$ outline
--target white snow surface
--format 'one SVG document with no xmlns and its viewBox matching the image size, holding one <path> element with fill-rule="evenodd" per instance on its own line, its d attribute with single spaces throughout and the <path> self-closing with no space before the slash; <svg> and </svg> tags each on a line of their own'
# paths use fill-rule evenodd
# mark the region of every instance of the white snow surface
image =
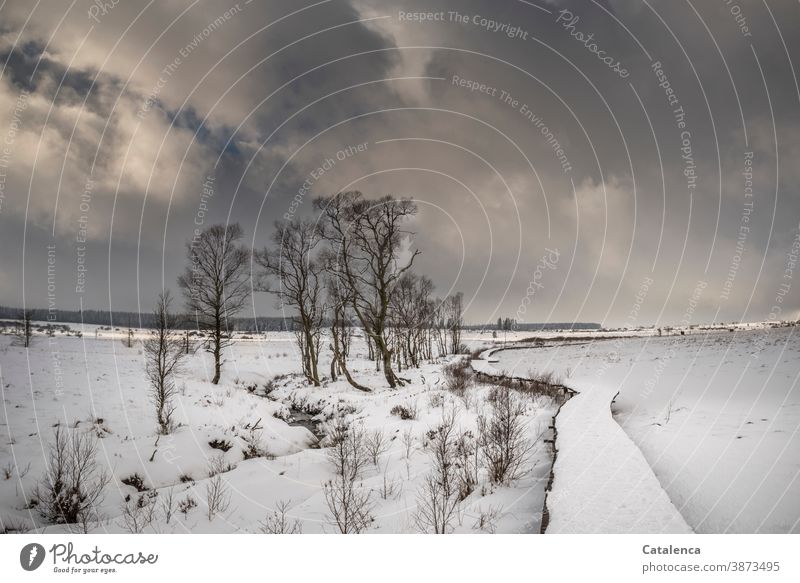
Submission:
<svg viewBox="0 0 800 583">
<path fill-rule="evenodd" d="M 198 506 L 186 514 L 176 513 L 168 523 L 161 512 L 144 532 L 179 533 L 259 532 L 266 517 L 280 503 L 288 504 L 290 520 L 299 520 L 303 533 L 336 533 L 321 486 L 334 476 L 325 448 L 317 449 L 317 438 L 305 427 L 290 425 L 293 409 L 306 411 L 317 420 L 329 419 L 335 410 L 369 432 L 382 430 L 389 446 L 376 465 L 370 463 L 359 486 L 370 495 L 372 521 L 367 531 L 378 533 L 420 532 L 414 518 L 421 486 L 430 468 L 430 453 L 425 447 L 427 433 L 439 424 L 445 409 L 456 409 L 459 429 L 475 432 L 478 412 L 488 410 L 488 386 L 473 386 L 468 405 L 444 389 L 440 362 L 425 363 L 420 369 L 401 371 L 412 382 L 398 389 L 389 389 L 382 374 L 366 358 L 366 346 L 360 338 L 354 339 L 351 372 L 374 391 L 368 394 L 354 389 L 343 380 L 312 388 L 301 377 L 293 333 L 239 334 L 224 354 L 225 361 L 220 385 L 210 384 L 214 361 L 200 349 L 188 359 L 178 380 L 177 421 L 181 424 L 172 435 L 159 437 L 149 396 L 141 344 L 148 331 L 136 330 L 134 347 L 125 346 L 126 330 L 71 325 L 82 330 L 82 337 L 60 331 L 52 339 L 38 332 L 29 350 L 17 345 L 12 336 L 0 334 L 0 531 L 35 528 L 47 533 L 72 531 L 68 526 L 47 524 L 29 503 L 45 469 L 45 461 L 56 424 L 97 437 L 99 465 L 111 475 L 100 510 L 103 519 L 93 532 L 127 532 L 121 517 L 124 497 L 140 495 L 120 480 L 137 472 L 160 502 L 172 490 L 176 504 L 192 497 Z M 550 463 L 550 451 L 540 440 L 529 460 L 527 474 L 509 486 L 491 485 L 482 471 L 477 489 L 462 502 L 452 530 L 458 533 L 538 533 Z M 220 455 L 233 469 L 222 474 L 231 497 L 229 508 L 209 519 L 205 508 L 209 461 Z M 532 439 L 547 428 L 555 411 L 551 401 L 529 399 L 526 418 Z M 243 460 L 243 438 L 257 421 L 268 457 Z M 390 412 L 396 404 L 418 408 L 415 420 L 403 420 Z M 229 441 L 231 449 L 224 453 L 208 445 L 214 439 Z M 329 371 L 329 351 L 323 348 L 321 372 Z M 269 397 L 264 396 L 267 384 L 273 385 Z"/>
<path fill-rule="evenodd" d="M 553 469 L 555 477 L 547 501 L 550 520 L 546 533 L 691 533 L 691 529 L 669 499 L 640 451 L 611 416 L 610 405 L 615 393 L 613 389 L 588 385 L 581 385 L 582 392 L 568 401 L 561 409 L 557 417 L 558 453 Z"/>
<path fill-rule="evenodd" d="M 651 521 L 649 512 L 637 522 L 614 515 L 621 504 L 629 505 L 639 497 L 638 482 L 652 484 L 641 477 L 628 482 L 628 462 L 634 455 L 617 453 L 631 450 L 623 438 L 627 435 L 639 449 L 678 512 L 695 532 L 708 533 L 800 533 L 800 337 L 797 327 L 775 327 L 767 324 L 724 330 L 687 330 L 687 335 L 633 337 L 597 339 L 497 352 L 500 362 L 491 366 L 516 377 L 553 372 L 567 385 L 582 393 L 563 407 L 559 415 L 558 452 L 555 480 L 559 490 L 548 497 L 548 506 L 563 502 L 568 522 L 551 507 L 551 527 L 593 532 L 614 530 L 617 521 L 640 532 L 660 532 L 666 527 Z M 564 473 L 580 477 L 579 484 L 595 483 L 597 493 L 583 502 L 585 515 L 579 515 L 581 504 L 573 485 L 562 479 Z M 618 502 L 605 508 L 599 504 L 605 479 L 619 486 Z M 619 391 L 617 398 L 609 414 L 608 401 Z M 604 469 L 590 452 L 603 458 Z"/>
</svg>

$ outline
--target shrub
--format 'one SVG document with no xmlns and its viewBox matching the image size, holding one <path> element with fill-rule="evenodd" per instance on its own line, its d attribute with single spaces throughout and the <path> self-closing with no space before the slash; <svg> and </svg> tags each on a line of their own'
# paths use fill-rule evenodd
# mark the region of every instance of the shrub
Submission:
<svg viewBox="0 0 800 583">
<path fill-rule="evenodd" d="M 34 527 L 22 520 L 18 520 L 7 518 L 4 520 L 0 516 L 0 534 L 24 534 L 31 530 Z"/>
<path fill-rule="evenodd" d="M 496 522 L 502 515 L 502 507 L 495 507 L 489 506 L 487 510 L 479 509 L 479 515 L 476 519 L 473 525 L 473 529 L 479 530 L 487 533 L 494 534 L 496 530 Z"/>
<path fill-rule="evenodd" d="M 213 475 L 206 485 L 207 516 L 209 521 L 213 520 L 216 514 L 224 512 L 227 510 L 230 504 L 230 491 L 222 475 L 218 473 Z"/>
<path fill-rule="evenodd" d="M 474 435 L 471 431 L 467 431 L 457 436 L 453 449 L 453 457 L 456 470 L 456 476 L 458 484 L 459 501 L 466 499 L 474 490 L 478 482 L 478 457 L 479 449 Z"/>
<path fill-rule="evenodd" d="M 432 469 L 425 479 L 417 497 L 417 511 L 413 518 L 420 531 L 438 534 L 445 534 L 452 531 L 453 522 L 457 517 L 460 499 L 456 466 L 453 462 L 458 438 L 455 427 L 455 414 L 451 412 L 445 415 L 441 424 L 430 432 L 430 438 Z"/>
<path fill-rule="evenodd" d="M 103 501 L 103 491 L 111 478 L 96 463 L 96 442 L 88 435 L 74 430 L 71 435 L 59 425 L 55 428 L 54 441 L 51 445 L 46 472 L 35 493 L 38 503 L 39 510 L 45 519 L 55 524 L 78 524 L 83 532 L 87 532 L 100 518 L 97 510 Z"/>
<path fill-rule="evenodd" d="M 444 397 L 443 393 L 436 391 L 438 392 L 433 392 L 429 393 L 428 398 L 428 404 L 430 408 L 435 408 L 440 407 L 444 405 Z"/>
<path fill-rule="evenodd" d="M 391 414 L 397 416 L 403 420 L 413 420 L 417 418 L 417 409 L 416 404 L 412 404 L 408 402 L 404 404 L 398 404 L 393 407 L 390 411 Z"/>
<path fill-rule="evenodd" d="M 187 495 L 185 499 L 179 502 L 178 509 L 184 515 L 185 519 L 193 509 L 197 507 L 197 503 L 191 495 Z"/>
<path fill-rule="evenodd" d="M 323 484 L 324 496 L 334 524 L 342 534 L 358 533 L 363 532 L 372 520 L 371 513 L 370 493 L 356 484 L 369 461 L 369 454 L 365 445 L 365 437 L 363 427 L 350 425 L 343 417 L 337 417 L 329 425 L 325 442 L 329 446 L 328 457 L 334 468 L 334 478 Z"/>
<path fill-rule="evenodd" d="M 209 460 L 208 469 L 208 477 L 213 477 L 219 474 L 230 471 L 236 468 L 236 465 L 226 461 L 223 454 L 221 454 Z"/>
<path fill-rule="evenodd" d="M 174 487 L 169 487 L 171 488 L 167 489 L 162 497 L 162 501 L 161 506 L 166 524 L 169 524 L 173 515 L 175 510 L 174 499 Z"/>
<path fill-rule="evenodd" d="M 377 466 L 381 455 L 387 451 L 389 446 L 389 441 L 381 430 L 375 430 L 367 435 L 365 441 L 365 447 L 370 458 L 375 466 Z"/>
<path fill-rule="evenodd" d="M 242 438 L 244 445 L 242 452 L 245 460 L 255 458 L 267 456 L 267 451 L 263 446 L 262 437 L 262 433 L 260 429 L 251 428 Z"/>
<path fill-rule="evenodd" d="M 265 383 L 263 387 L 264 395 L 267 398 L 271 398 L 272 393 L 278 388 L 277 383 L 278 377 L 269 380 Z"/>
<path fill-rule="evenodd" d="M 156 510 L 157 506 L 155 500 L 157 492 L 153 491 L 133 498 L 127 497 L 124 502 L 122 508 L 122 525 L 131 533 L 138 534 L 144 531 L 144 529 L 151 525 L 156 516 Z"/>
<path fill-rule="evenodd" d="M 145 486 L 143 478 L 137 473 L 135 473 L 130 476 L 121 479 L 121 483 L 130 486 L 134 488 L 139 492 L 143 492 L 149 489 Z"/>
<path fill-rule="evenodd" d="M 472 384 L 472 369 L 468 361 L 461 359 L 445 365 L 443 369 L 445 385 L 450 392 L 454 393 L 460 397 Z"/>
<path fill-rule="evenodd" d="M 479 445 L 486 461 L 489 478 L 494 483 L 508 483 L 525 474 L 522 468 L 533 447 L 533 443 L 527 439 L 524 416 L 525 412 L 525 405 L 508 387 L 501 387 L 495 390 L 491 416 L 480 415 L 478 419 Z"/>
<path fill-rule="evenodd" d="M 273 511 L 267 515 L 265 521 L 261 524 L 260 531 L 266 534 L 302 534 L 302 527 L 300 521 L 292 518 L 288 516 L 290 501 L 279 501 Z"/>
<path fill-rule="evenodd" d="M 226 452 L 230 450 L 233 446 L 229 441 L 222 439 L 223 440 L 218 439 L 214 439 L 208 442 L 208 443 L 211 448 L 219 450 Z"/>
</svg>

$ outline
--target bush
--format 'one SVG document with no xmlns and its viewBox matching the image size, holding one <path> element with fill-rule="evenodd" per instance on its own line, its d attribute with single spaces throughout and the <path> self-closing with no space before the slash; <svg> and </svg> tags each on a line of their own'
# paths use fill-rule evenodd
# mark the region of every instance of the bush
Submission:
<svg viewBox="0 0 800 583">
<path fill-rule="evenodd" d="M 451 392 L 461 397 L 472 384 L 473 380 L 472 370 L 469 362 L 461 359 L 444 366 L 443 370 L 445 378 L 445 386 Z"/>
<path fill-rule="evenodd" d="M 187 495 L 185 499 L 179 502 L 178 509 L 184 515 L 185 519 L 191 511 L 197 506 L 197 502 L 195 500 L 191 495 Z"/>
<path fill-rule="evenodd" d="M 381 430 L 375 430 L 365 437 L 365 447 L 371 460 L 376 467 L 378 465 L 380 456 L 384 454 L 389 449 L 389 441 Z"/>
<path fill-rule="evenodd" d="M 130 486 L 134 488 L 139 492 L 143 492 L 148 490 L 149 488 L 145 486 L 143 478 L 137 473 L 135 473 L 132 475 L 121 479 L 121 483 Z"/>
<path fill-rule="evenodd" d="M 453 457 L 456 470 L 456 476 L 458 484 L 459 501 L 466 499 L 474 490 L 478 482 L 478 457 L 479 449 L 474 435 L 471 431 L 467 431 L 457 436 L 453 450 Z"/>
<path fill-rule="evenodd" d="M 414 520 L 419 530 L 426 533 L 445 534 L 452 531 L 453 523 L 457 519 L 460 499 L 459 484 L 456 465 L 453 461 L 456 456 L 456 449 L 459 438 L 455 426 L 455 413 L 445 413 L 441 424 L 429 432 L 432 467 L 431 471 L 425 478 L 417 497 L 417 509 Z"/>
<path fill-rule="evenodd" d="M 417 409 L 416 404 L 406 403 L 404 404 L 399 404 L 394 406 L 390 411 L 391 414 L 397 416 L 403 420 L 413 420 L 417 418 Z"/>
<path fill-rule="evenodd" d="M 302 528 L 299 519 L 293 519 L 288 516 L 290 501 L 280 501 L 272 512 L 266 516 L 265 522 L 260 527 L 261 532 L 268 534 L 302 534 Z"/>
<path fill-rule="evenodd" d="M 479 415 L 478 419 L 479 445 L 486 461 L 489 478 L 494 483 L 508 483 L 524 475 L 522 466 L 526 462 L 534 444 L 528 439 L 524 417 L 526 404 L 506 387 L 499 387 L 493 394 L 492 412 L 490 416 Z"/>
<path fill-rule="evenodd" d="M 16 520 L 8 518 L 4 520 L 0 516 L 0 534 L 23 534 L 28 532 L 34 527 L 22 520 Z"/>
<path fill-rule="evenodd" d="M 271 394 L 278 388 L 277 383 L 278 377 L 268 380 L 263 386 L 264 397 L 272 399 Z"/>
<path fill-rule="evenodd" d="M 444 406 L 444 396 L 442 392 L 431 392 L 428 396 L 428 404 L 430 408 L 436 408 Z"/>
<path fill-rule="evenodd" d="M 138 534 L 144 531 L 144 529 L 151 525 L 156 516 L 157 506 L 155 500 L 157 492 L 153 491 L 133 498 L 127 497 L 124 502 L 122 508 L 122 525 L 131 533 Z"/>
<path fill-rule="evenodd" d="M 87 434 L 74 430 L 71 435 L 59 425 L 55 428 L 54 441 L 51 445 L 46 472 L 35 493 L 40 513 L 47 521 L 58 524 L 78 524 L 83 532 L 87 532 L 99 519 L 98 509 L 104 498 L 103 490 L 111 478 L 96 464 L 96 442 Z"/>
<path fill-rule="evenodd" d="M 209 446 L 214 449 L 220 450 L 224 452 L 228 452 L 233 446 L 229 441 L 222 439 L 215 439 L 208 442 Z"/>
<path fill-rule="evenodd" d="M 357 483 L 369 461 L 369 453 L 365 445 L 365 435 L 362 427 L 349 424 L 343 417 L 337 417 L 329 425 L 325 441 L 329 448 L 328 457 L 334 468 L 334 479 L 323 484 L 324 496 L 334 524 L 342 534 L 358 533 L 363 532 L 372 520 L 371 513 L 370 493 L 362 488 Z"/>
<path fill-rule="evenodd" d="M 208 467 L 208 477 L 210 478 L 222 473 L 225 473 L 236 468 L 236 465 L 226 461 L 223 454 L 219 454 L 218 456 L 209 460 Z"/>
<path fill-rule="evenodd" d="M 209 521 L 213 520 L 216 514 L 224 512 L 227 510 L 230 504 L 230 491 L 222 475 L 218 473 L 213 475 L 206 486 L 207 517 Z"/>
<path fill-rule="evenodd" d="M 261 457 L 267 457 L 267 452 L 263 445 L 262 438 L 262 433 L 260 429 L 251 428 L 242 438 L 244 445 L 242 452 L 245 460 Z"/>
</svg>

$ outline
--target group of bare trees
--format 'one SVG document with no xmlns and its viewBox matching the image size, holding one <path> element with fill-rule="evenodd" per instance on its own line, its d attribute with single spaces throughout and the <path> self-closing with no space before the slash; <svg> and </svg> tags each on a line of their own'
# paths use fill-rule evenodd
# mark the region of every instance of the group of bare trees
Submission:
<svg viewBox="0 0 800 583">
<path fill-rule="evenodd" d="M 422 360 L 460 350 L 461 296 L 456 295 L 441 303 L 434 298 L 431 280 L 410 271 L 419 251 L 411 248 L 412 233 L 406 227 L 418 210 L 411 200 L 387 196 L 369 201 L 358 191 L 350 191 L 316 199 L 314 204 L 319 213 L 319 221 L 280 221 L 276 223 L 271 247 L 255 252 L 255 259 L 262 269 L 263 279 L 259 289 L 276 294 L 280 307 L 291 308 L 296 314 L 297 334 L 305 375 L 312 384 L 320 385 L 319 356 L 322 330 L 326 323 L 330 327 L 331 377 L 344 376 L 352 386 L 364 390 L 364 386 L 354 379 L 347 366 L 352 327 L 359 327 L 364 334 L 371 357 L 391 388 L 405 383 L 398 373 L 405 367 L 417 367 Z"/>
<path fill-rule="evenodd" d="M 242 244 L 243 230 L 238 224 L 213 225 L 197 233 L 187 245 L 187 266 L 178 279 L 189 317 L 205 337 L 203 346 L 214 358 L 213 384 L 219 382 L 224 361 L 223 352 L 232 342 L 232 319 L 244 308 L 252 290 L 274 293 L 281 308 L 292 311 L 303 372 L 308 382 L 318 387 L 323 379 L 320 367 L 323 333 L 327 329 L 331 353 L 330 378 L 335 381 L 341 374 L 355 389 L 370 390 L 355 379 L 348 366 L 353 328 L 362 329 L 370 355 L 391 388 L 405 383 L 398 374 L 403 368 L 418 367 L 422 361 L 461 350 L 462 298 L 460 293 L 437 301 L 431 280 L 410 271 L 419 251 L 411 249 L 411 234 L 406 225 L 418 210 L 412 201 L 389 196 L 369 201 L 359 192 L 350 191 L 314 200 L 320 220 L 278 221 L 269 246 L 251 252 L 258 273 L 251 273 L 250 250 Z M 173 426 L 175 378 L 188 351 L 188 337 L 179 333 L 180 323 L 171 310 L 171 297 L 167 291 L 159 296 L 154 313 L 154 327 L 144 345 L 147 372 L 159 433 L 169 433 Z"/>
<path fill-rule="evenodd" d="M 254 259 L 263 268 L 262 290 L 276 293 L 282 306 L 295 310 L 298 327 L 295 331 L 302 360 L 303 371 L 308 381 L 318 387 L 321 382 L 318 368 L 320 349 L 320 335 L 325 313 L 324 302 L 325 286 L 324 277 L 325 265 L 318 252 L 323 242 L 320 229 L 313 223 L 306 220 L 292 223 L 277 223 L 272 238 L 273 246 L 254 253 Z M 270 287 L 273 281 L 277 282 L 277 287 Z"/>
</svg>

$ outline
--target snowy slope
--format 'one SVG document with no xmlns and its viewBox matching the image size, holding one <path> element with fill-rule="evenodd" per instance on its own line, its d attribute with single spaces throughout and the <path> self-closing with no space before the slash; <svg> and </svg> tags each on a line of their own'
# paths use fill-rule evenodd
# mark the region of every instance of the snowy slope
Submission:
<svg viewBox="0 0 800 583">
<path fill-rule="evenodd" d="M 673 503 L 696 532 L 800 532 L 800 386 L 800 340 L 796 328 L 762 328 L 682 336 L 617 339 L 499 352 L 500 362 L 492 366 L 519 375 L 552 371 L 578 391 L 600 387 L 610 392 L 620 392 L 612 411 L 616 420 L 639 447 Z"/>
<path fill-rule="evenodd" d="M 315 389 L 302 380 L 292 334 L 240 335 L 226 352 L 222 380 L 217 387 L 207 381 L 214 368 L 208 355 L 200 351 L 190 357 L 178 381 L 177 420 L 181 425 L 173 435 L 158 437 L 145 377 L 140 342 L 147 333 L 138 330 L 133 348 L 125 346 L 125 331 L 85 326 L 82 336 L 59 334 L 52 338 L 37 334 L 29 351 L 13 343 L 10 335 L 0 335 L 0 373 L 2 405 L 0 421 L 0 528 L 35 525 L 49 533 L 66 530 L 63 526 L 44 525 L 35 508 L 25 508 L 45 468 L 45 459 L 57 423 L 98 437 L 98 461 L 113 478 L 105 492 L 99 532 L 125 532 L 121 516 L 123 499 L 139 493 L 120 481 L 137 472 L 161 501 L 172 491 L 176 502 L 194 498 L 198 507 L 169 521 L 159 517 L 145 532 L 258 532 L 262 522 L 278 503 L 285 502 L 306 533 L 335 532 L 321 486 L 334 476 L 324 449 L 316 449 L 317 440 L 307 428 L 292 425 L 292 406 L 324 419 L 337 409 L 368 432 L 382 430 L 388 446 L 376 465 L 370 463 L 359 486 L 370 493 L 373 519 L 368 531 L 394 533 L 419 531 L 413 519 L 421 486 L 430 466 L 430 454 L 425 448 L 427 432 L 439 424 L 445 410 L 456 409 L 458 427 L 475 432 L 477 414 L 487 408 L 488 387 L 473 387 L 468 404 L 443 389 L 440 362 L 426 363 L 421 369 L 401 371 L 412 383 L 397 389 L 388 389 L 373 363 L 364 359 L 366 346 L 357 338 L 353 347 L 352 372 L 375 392 L 363 393 L 338 380 Z M 485 479 L 461 505 L 454 532 L 538 532 L 550 460 L 547 448 L 539 444 L 529 461 L 529 473 L 510 486 L 492 486 Z M 232 497 L 229 509 L 208 520 L 205 505 L 209 462 L 220 455 L 232 468 L 222 475 Z M 530 400 L 526 419 L 532 436 L 547 426 L 554 411 L 550 402 Z M 268 457 L 243 460 L 244 436 L 257 421 Z M 418 411 L 417 419 L 403 420 L 390 412 L 395 405 L 413 405 Z M 232 447 L 225 454 L 209 445 L 215 439 L 228 441 Z M 322 371 L 329 370 L 328 351 L 323 350 Z M 269 399 L 263 389 L 272 382 Z"/>
<path fill-rule="evenodd" d="M 547 533 L 687 533 L 691 530 L 664 491 L 640 451 L 612 418 L 609 406 L 616 392 L 612 389 L 587 385 L 580 386 L 582 391 L 563 406 L 557 418 L 558 440 L 558 455 L 553 469 L 555 478 L 547 500 L 550 519 Z"/>
</svg>

